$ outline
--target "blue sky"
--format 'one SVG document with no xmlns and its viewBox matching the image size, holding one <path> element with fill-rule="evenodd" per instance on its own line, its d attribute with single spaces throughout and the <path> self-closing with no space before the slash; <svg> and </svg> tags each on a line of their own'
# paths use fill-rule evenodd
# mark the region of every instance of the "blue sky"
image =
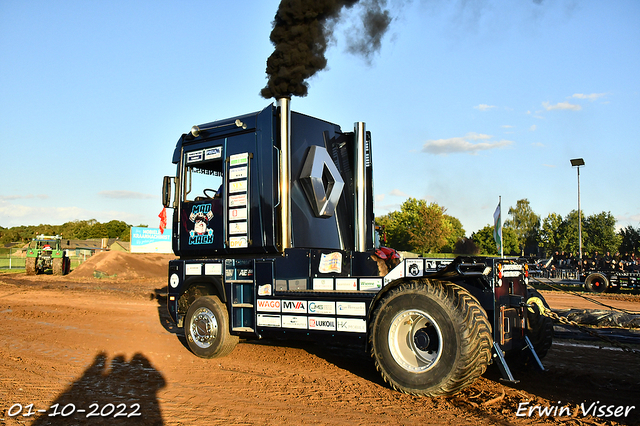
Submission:
<svg viewBox="0 0 640 426">
<path fill-rule="evenodd" d="M 619 227 L 640 226 L 639 168 L 640 90 L 640 1 L 489 1 L 388 1 L 393 21 L 371 63 L 346 51 L 345 39 L 358 23 L 357 9 L 345 12 L 327 52 L 328 68 L 311 78 L 308 97 L 292 99 L 293 110 L 332 121 L 351 131 L 354 121 L 365 121 L 373 136 L 374 172 L 377 215 L 396 210 L 409 196 L 436 202 L 461 221 L 468 235 L 493 221 L 492 216 L 501 195 L 504 213 L 524 197 L 542 218 L 553 212 L 564 216 L 577 207 L 577 177 L 568 160 L 582 156 L 587 166 L 581 169 L 581 206 L 586 215 L 608 210 L 617 218 Z M 170 159 L 177 139 L 193 125 L 259 110 L 271 103 L 258 95 L 266 80 L 266 59 L 274 49 L 268 39 L 278 0 L 194 1 L 42 1 L 0 0 L 0 226 L 51 224 L 90 219 L 157 226 L 162 176 L 176 173 Z"/>
</svg>

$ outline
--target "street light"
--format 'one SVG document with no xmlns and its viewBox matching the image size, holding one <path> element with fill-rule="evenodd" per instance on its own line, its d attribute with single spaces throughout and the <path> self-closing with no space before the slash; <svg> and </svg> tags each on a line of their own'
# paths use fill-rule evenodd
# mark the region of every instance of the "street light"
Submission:
<svg viewBox="0 0 640 426">
<path fill-rule="evenodd" d="M 580 171 L 580 166 L 584 166 L 586 164 L 582 158 L 570 159 L 570 161 L 572 166 L 577 168 L 578 195 L 578 220 L 579 242 L 579 267 L 582 271 L 582 243 L 581 222 L 580 196 L 580 176 L 579 169 Z"/>
</svg>

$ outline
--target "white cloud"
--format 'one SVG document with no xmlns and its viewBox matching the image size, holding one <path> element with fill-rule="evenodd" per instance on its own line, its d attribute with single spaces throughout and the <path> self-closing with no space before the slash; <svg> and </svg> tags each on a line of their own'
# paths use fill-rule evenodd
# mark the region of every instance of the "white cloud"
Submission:
<svg viewBox="0 0 640 426">
<path fill-rule="evenodd" d="M 544 147 L 546 146 L 542 143 L 538 142 L 535 142 L 531 144 L 532 146 L 537 147 Z"/>
<path fill-rule="evenodd" d="M 555 165 L 543 164 L 544 167 L 551 168 L 556 168 L 556 166 Z"/>
<path fill-rule="evenodd" d="M 472 107 L 481 111 L 487 111 L 491 109 L 496 108 L 496 106 L 484 104 L 482 104 Z"/>
<path fill-rule="evenodd" d="M 529 129 L 531 131 L 536 131 L 537 127 L 536 125 L 532 125 Z"/>
<path fill-rule="evenodd" d="M 16 195 L 4 196 L 0 196 L 0 200 L 9 201 L 13 200 L 26 199 L 48 199 L 49 197 L 48 195 L 44 194 L 39 194 L 35 195 L 31 194 L 26 194 L 28 195 Z"/>
<path fill-rule="evenodd" d="M 375 197 L 375 202 L 382 202 L 384 199 L 386 195 L 384 194 L 376 194 Z"/>
<path fill-rule="evenodd" d="M 513 142 L 508 140 L 492 141 L 488 141 L 493 137 L 490 135 L 473 133 L 469 133 L 463 137 L 456 137 L 447 139 L 429 140 L 423 145 L 422 151 L 432 154 L 444 155 L 452 153 L 465 153 L 476 154 L 480 151 L 488 150 L 510 146 Z M 473 143 L 479 140 L 485 140 L 488 142 Z"/>
<path fill-rule="evenodd" d="M 512 125 L 502 125 L 501 127 L 506 129 L 510 129 L 516 127 Z"/>
<path fill-rule="evenodd" d="M 582 99 L 587 99 L 590 101 L 594 101 L 599 98 L 603 97 L 607 95 L 607 93 L 594 93 L 590 94 L 576 94 L 572 95 L 573 98 Z"/>
<path fill-rule="evenodd" d="M 394 189 L 388 194 L 392 196 L 406 197 L 410 197 L 410 195 L 398 189 Z"/>
<path fill-rule="evenodd" d="M 569 110 L 578 111 L 582 109 L 583 108 L 579 105 L 571 104 L 568 102 L 562 102 L 555 104 L 557 105 L 552 105 L 548 102 L 543 102 L 543 106 L 547 111 L 556 110 Z"/>
<path fill-rule="evenodd" d="M 145 194 L 137 192 L 122 190 L 113 190 L 109 191 L 102 191 L 97 194 L 102 197 L 112 199 L 152 199 L 157 197 L 149 194 Z"/>
</svg>

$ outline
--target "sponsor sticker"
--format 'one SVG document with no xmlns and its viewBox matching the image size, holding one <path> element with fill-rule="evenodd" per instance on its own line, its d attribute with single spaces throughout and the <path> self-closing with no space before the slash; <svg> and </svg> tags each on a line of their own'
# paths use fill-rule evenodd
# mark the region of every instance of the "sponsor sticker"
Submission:
<svg viewBox="0 0 640 426">
<path fill-rule="evenodd" d="M 248 208 L 245 207 L 241 208 L 229 209 L 229 220 L 242 220 L 247 218 L 247 209 Z"/>
<path fill-rule="evenodd" d="M 423 276 L 424 261 L 421 259 L 416 260 L 412 259 L 408 259 L 405 263 L 406 269 L 406 277 L 419 277 Z"/>
<path fill-rule="evenodd" d="M 281 327 L 281 315 L 263 314 L 257 314 L 257 325 L 265 327 Z"/>
<path fill-rule="evenodd" d="M 230 237 L 229 240 L 229 247 L 232 248 L 247 248 L 248 246 L 248 240 L 246 236 L 241 236 L 243 237 Z"/>
<path fill-rule="evenodd" d="M 362 333 L 366 333 L 366 320 L 362 319 L 350 318 L 337 318 L 337 331 L 351 332 Z"/>
<path fill-rule="evenodd" d="M 309 325 L 309 329 L 321 330 L 334 331 L 336 330 L 336 318 L 314 317 L 308 317 Z"/>
<path fill-rule="evenodd" d="M 357 280 L 356 278 L 336 278 L 336 283 L 335 281 L 336 289 L 336 290 L 345 291 L 358 291 Z"/>
<path fill-rule="evenodd" d="M 342 264 L 342 253 L 338 252 L 326 254 L 321 254 L 319 266 L 319 273 L 340 273 Z"/>
<path fill-rule="evenodd" d="M 229 179 L 233 180 L 236 179 L 247 178 L 248 174 L 248 168 L 249 167 L 246 166 L 242 167 L 236 167 L 229 170 Z"/>
<path fill-rule="evenodd" d="M 185 275 L 201 275 L 202 268 L 202 264 L 198 263 L 199 264 L 186 264 L 185 269 Z"/>
<path fill-rule="evenodd" d="M 366 316 L 366 304 L 363 302 L 336 302 L 337 308 L 337 314 L 340 315 L 362 316 Z"/>
<path fill-rule="evenodd" d="M 282 300 L 281 304 L 283 313 L 302 313 L 307 314 L 307 302 L 300 300 Z"/>
<path fill-rule="evenodd" d="M 215 147 L 209 148 L 204 150 L 204 158 L 205 160 L 209 160 L 218 159 L 222 157 L 222 146 L 217 146 Z"/>
<path fill-rule="evenodd" d="M 190 163 L 203 161 L 204 155 L 204 150 L 198 150 L 200 151 L 189 152 L 186 154 L 187 158 L 187 163 Z"/>
<path fill-rule="evenodd" d="M 333 278 L 314 278 L 313 281 L 313 290 L 333 290 Z"/>
<path fill-rule="evenodd" d="M 306 316 L 300 316 L 282 315 L 282 328 L 307 329 L 308 327 L 308 321 Z"/>
<path fill-rule="evenodd" d="M 238 166 L 241 165 L 248 164 L 248 153 L 240 153 L 242 154 L 238 154 L 232 155 L 230 157 L 230 167 Z"/>
<path fill-rule="evenodd" d="M 230 222 L 229 225 L 229 234 L 232 235 L 243 234 L 247 234 L 247 222 L 245 221 L 243 222 Z"/>
<path fill-rule="evenodd" d="M 222 275 L 222 264 L 220 263 L 209 263 L 205 264 L 205 275 Z"/>
<path fill-rule="evenodd" d="M 272 294 L 272 284 L 267 284 L 263 285 L 259 285 L 258 288 L 258 295 L 261 296 L 271 296 Z"/>
<path fill-rule="evenodd" d="M 382 287 L 382 279 L 378 278 L 371 278 L 367 279 L 360 279 L 360 290 L 363 291 L 379 291 Z"/>
<path fill-rule="evenodd" d="M 511 270 L 516 271 L 520 271 L 523 269 L 523 265 L 517 264 L 503 264 L 502 268 L 504 272 L 505 271 Z"/>
<path fill-rule="evenodd" d="M 280 312 L 281 306 L 281 301 L 279 300 L 257 299 L 257 311 L 268 312 Z"/>
<path fill-rule="evenodd" d="M 241 194 L 239 195 L 229 196 L 229 206 L 231 207 L 246 206 L 247 204 L 247 195 L 245 194 Z"/>
<path fill-rule="evenodd" d="M 247 181 L 245 180 L 239 180 L 241 181 L 230 182 L 229 185 L 229 193 L 247 192 Z"/>
<path fill-rule="evenodd" d="M 334 315 L 336 311 L 335 306 L 335 302 L 323 301 L 308 301 L 308 312 L 311 314 L 315 314 Z"/>
</svg>

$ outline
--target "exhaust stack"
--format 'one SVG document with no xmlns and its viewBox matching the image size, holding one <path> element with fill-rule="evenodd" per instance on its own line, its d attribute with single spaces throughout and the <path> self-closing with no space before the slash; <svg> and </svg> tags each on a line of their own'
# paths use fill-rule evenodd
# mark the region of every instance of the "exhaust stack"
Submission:
<svg viewBox="0 0 640 426">
<path fill-rule="evenodd" d="M 355 192 L 355 197 L 354 204 L 355 208 L 354 239 L 356 251 L 366 251 L 366 211 L 367 189 L 365 173 L 366 167 L 366 131 L 364 122 L 357 122 L 354 124 L 355 138 L 355 168 L 354 172 Z"/>
<path fill-rule="evenodd" d="M 282 97 L 277 100 L 280 108 L 280 127 L 280 169 L 281 173 L 280 178 L 280 211 L 281 219 L 280 224 L 281 230 L 281 249 L 284 253 L 284 250 L 292 247 L 292 231 L 290 195 L 291 173 L 291 119 L 290 98 L 286 97 Z"/>
</svg>

